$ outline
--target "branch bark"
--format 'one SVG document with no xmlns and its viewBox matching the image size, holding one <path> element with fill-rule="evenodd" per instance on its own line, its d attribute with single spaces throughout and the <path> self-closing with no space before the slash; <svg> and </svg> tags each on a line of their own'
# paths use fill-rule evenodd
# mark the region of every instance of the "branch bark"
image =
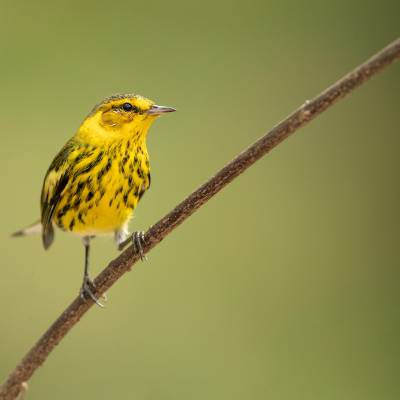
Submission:
<svg viewBox="0 0 400 400">
<path fill-rule="evenodd" d="M 400 58 L 400 39 L 397 39 L 382 50 L 324 91 L 311 101 L 307 101 L 299 108 L 240 154 L 184 200 L 146 232 L 143 249 L 144 253 L 148 252 L 161 241 L 173 230 L 218 192 L 240 174 L 289 136 L 328 108 L 351 92 L 387 66 Z M 34 373 L 45 361 L 54 348 L 93 305 L 91 300 L 84 301 L 78 296 L 48 329 L 10 374 L 0 389 L 0 400 L 9 400 L 16 399 Z M 124 274 L 130 270 L 140 257 L 134 251 L 131 245 L 107 266 L 98 276 L 95 280 L 97 289 L 95 295 L 99 296 L 106 291 Z"/>
</svg>

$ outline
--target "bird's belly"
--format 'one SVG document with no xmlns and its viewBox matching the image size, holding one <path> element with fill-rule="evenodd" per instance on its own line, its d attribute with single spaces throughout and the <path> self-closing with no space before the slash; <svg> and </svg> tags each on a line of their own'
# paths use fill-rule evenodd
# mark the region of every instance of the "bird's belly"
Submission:
<svg viewBox="0 0 400 400">
<path fill-rule="evenodd" d="M 126 224 L 133 215 L 134 207 L 127 207 L 120 199 L 109 196 L 106 196 L 91 208 L 82 207 L 81 218 L 79 218 L 80 213 L 79 209 L 73 229 L 71 231 L 78 234 L 87 235 L 93 235 L 117 231 L 122 226 Z"/>
<path fill-rule="evenodd" d="M 81 191 L 78 190 L 79 183 L 74 187 L 69 188 L 64 195 L 55 212 L 54 222 L 62 229 L 80 235 L 92 235 L 105 234 L 117 231 L 127 223 L 132 216 L 138 202 L 145 189 L 144 181 L 135 176 L 136 179 L 110 179 L 106 181 L 104 185 L 95 188 L 87 189 L 88 185 Z"/>
</svg>

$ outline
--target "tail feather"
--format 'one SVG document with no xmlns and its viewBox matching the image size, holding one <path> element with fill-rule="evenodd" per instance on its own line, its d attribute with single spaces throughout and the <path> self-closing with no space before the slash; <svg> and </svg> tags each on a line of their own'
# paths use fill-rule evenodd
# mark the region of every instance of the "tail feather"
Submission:
<svg viewBox="0 0 400 400">
<path fill-rule="evenodd" d="M 39 220 L 28 226 L 11 234 L 12 237 L 19 237 L 31 235 L 40 234 L 42 231 L 42 225 L 40 221 L 41 220 Z"/>
<path fill-rule="evenodd" d="M 43 246 L 45 249 L 46 250 L 50 247 L 54 239 L 54 229 L 52 224 L 51 223 L 45 227 L 44 230 L 42 226 L 42 240 Z"/>
</svg>

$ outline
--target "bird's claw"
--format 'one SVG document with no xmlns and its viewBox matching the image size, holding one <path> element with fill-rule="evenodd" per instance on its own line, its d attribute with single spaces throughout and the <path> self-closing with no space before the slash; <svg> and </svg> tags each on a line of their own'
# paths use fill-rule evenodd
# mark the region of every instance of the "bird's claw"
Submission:
<svg viewBox="0 0 400 400">
<path fill-rule="evenodd" d="M 80 297 L 84 300 L 88 299 L 87 298 L 87 297 L 91 298 L 98 306 L 103 308 L 104 306 L 96 297 L 93 293 L 91 287 L 95 288 L 95 285 L 91 279 L 88 276 L 84 278 L 81 289 L 80 290 Z M 107 298 L 105 294 L 102 295 L 105 301 Z"/>
<path fill-rule="evenodd" d="M 139 254 L 140 259 L 143 261 L 147 260 L 147 258 L 143 251 L 144 239 L 145 235 L 144 231 L 136 231 L 129 237 L 118 245 L 118 250 L 122 251 L 130 242 L 133 244 L 134 251 Z"/>
<path fill-rule="evenodd" d="M 144 237 L 144 231 L 137 231 L 132 234 L 132 242 L 136 252 L 139 254 L 141 261 L 147 261 L 147 258 L 143 251 Z"/>
</svg>

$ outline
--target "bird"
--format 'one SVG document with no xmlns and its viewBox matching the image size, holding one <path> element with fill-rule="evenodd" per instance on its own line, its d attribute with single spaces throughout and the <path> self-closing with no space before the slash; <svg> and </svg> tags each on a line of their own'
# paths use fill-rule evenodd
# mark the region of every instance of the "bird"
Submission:
<svg viewBox="0 0 400 400">
<path fill-rule="evenodd" d="M 156 105 L 153 101 L 136 94 L 119 94 L 108 97 L 95 106 L 83 121 L 75 134 L 62 148 L 55 157 L 47 171 L 43 182 L 40 201 L 41 216 L 39 221 L 12 234 L 12 236 L 24 236 L 41 232 L 43 247 L 47 250 L 54 241 L 55 227 L 81 237 L 85 249 L 84 271 L 80 294 L 82 299 L 90 298 L 99 306 L 104 306 L 93 293 L 94 284 L 89 275 L 89 257 L 91 240 L 98 235 L 113 235 L 116 244 L 120 250 L 129 238 L 128 224 L 139 202 L 144 194 L 150 187 L 151 182 L 149 158 L 146 142 L 147 135 L 151 125 L 159 116 L 176 111 L 175 108 Z M 133 244 L 143 260 L 142 244 L 144 236 L 144 232 L 133 232 L 132 237 Z"/>
</svg>

